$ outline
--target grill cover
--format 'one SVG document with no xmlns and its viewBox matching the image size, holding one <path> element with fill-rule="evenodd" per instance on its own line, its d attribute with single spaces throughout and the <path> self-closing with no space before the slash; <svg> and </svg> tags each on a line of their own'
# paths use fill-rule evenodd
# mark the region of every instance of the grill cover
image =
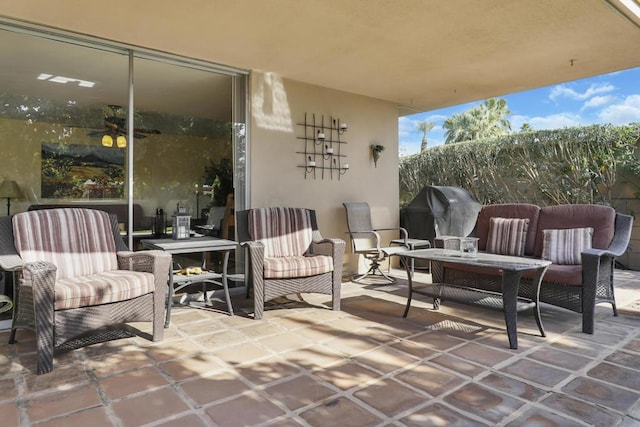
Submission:
<svg viewBox="0 0 640 427">
<path fill-rule="evenodd" d="M 474 199 L 470 193 L 464 188 L 447 186 L 427 186 L 422 189 L 404 210 L 402 217 L 403 226 L 411 238 L 429 240 L 433 243 L 434 237 L 443 235 L 464 237 L 469 235 L 473 230 L 482 205 Z"/>
</svg>

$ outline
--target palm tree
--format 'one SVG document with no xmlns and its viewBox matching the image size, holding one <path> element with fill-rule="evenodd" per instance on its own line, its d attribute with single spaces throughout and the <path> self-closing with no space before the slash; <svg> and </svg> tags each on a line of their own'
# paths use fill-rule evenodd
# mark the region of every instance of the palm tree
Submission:
<svg viewBox="0 0 640 427">
<path fill-rule="evenodd" d="M 443 126 L 446 130 L 446 138 L 445 143 L 452 143 L 477 139 L 488 138 L 492 138 L 509 133 L 511 130 L 511 125 L 507 117 L 511 113 L 506 104 L 506 100 L 502 99 L 491 98 L 486 100 L 480 105 L 460 114 L 454 114 L 450 118 L 446 119 Z"/>
<path fill-rule="evenodd" d="M 418 130 L 422 132 L 423 136 L 421 146 L 421 150 L 419 151 L 424 152 L 427 148 L 427 134 L 435 125 L 435 123 L 426 121 L 418 121 L 417 124 Z"/>
<path fill-rule="evenodd" d="M 454 143 L 471 140 L 474 138 L 471 129 L 471 122 L 472 120 L 470 114 L 466 113 L 454 114 L 445 120 L 442 127 L 446 130 L 445 135 L 445 144 Z"/>
<path fill-rule="evenodd" d="M 480 107 L 483 111 L 486 121 L 483 135 L 479 138 L 488 138 L 503 135 L 511 131 L 511 125 L 507 117 L 511 112 L 508 108 L 505 99 L 499 98 L 492 98 L 485 101 Z"/>
<path fill-rule="evenodd" d="M 520 128 L 520 132 L 532 132 L 533 130 L 532 126 L 528 123 L 523 123 Z"/>
</svg>

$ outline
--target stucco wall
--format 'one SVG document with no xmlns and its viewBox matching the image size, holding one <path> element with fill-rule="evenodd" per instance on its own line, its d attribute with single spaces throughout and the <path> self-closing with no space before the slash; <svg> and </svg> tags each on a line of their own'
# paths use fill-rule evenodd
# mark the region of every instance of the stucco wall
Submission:
<svg viewBox="0 0 640 427">
<path fill-rule="evenodd" d="M 250 77 L 251 108 L 250 149 L 250 207 L 280 206 L 305 207 L 316 210 L 320 230 L 325 237 L 339 237 L 348 242 L 344 268 L 346 275 L 357 270 L 358 260 L 350 251 L 343 201 L 367 201 L 371 206 L 374 226 L 396 226 L 399 222 L 399 201 L 397 105 L 391 103 L 280 78 L 272 73 L 253 72 Z M 349 171 L 338 180 L 334 174 L 334 179 L 304 177 L 304 170 L 298 166 L 304 165 L 304 156 L 298 152 L 304 149 L 303 140 L 296 138 L 304 135 L 304 129 L 296 123 L 303 123 L 305 111 L 309 115 L 315 113 L 317 121 L 323 114 L 327 125 L 330 116 L 348 124 L 349 129 L 340 139 L 347 142 L 341 150 L 350 166 Z M 375 168 L 369 148 L 372 143 L 385 145 L 385 151 Z"/>
</svg>

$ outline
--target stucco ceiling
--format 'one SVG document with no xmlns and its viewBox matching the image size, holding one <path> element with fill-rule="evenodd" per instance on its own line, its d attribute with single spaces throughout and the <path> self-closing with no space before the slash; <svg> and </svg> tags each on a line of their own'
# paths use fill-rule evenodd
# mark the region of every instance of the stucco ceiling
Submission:
<svg viewBox="0 0 640 427">
<path fill-rule="evenodd" d="M 400 105 L 400 115 L 429 110 L 639 66 L 640 26 L 637 18 L 629 18 L 612 6 L 617 0 L 366 0 L 155 0 L 151 2 L 116 0 L 101 3 L 82 0 L 0 0 L 0 14 L 5 17 L 49 26 L 143 47 L 187 56 L 243 69 L 277 73 L 282 77 L 390 101 Z"/>
</svg>

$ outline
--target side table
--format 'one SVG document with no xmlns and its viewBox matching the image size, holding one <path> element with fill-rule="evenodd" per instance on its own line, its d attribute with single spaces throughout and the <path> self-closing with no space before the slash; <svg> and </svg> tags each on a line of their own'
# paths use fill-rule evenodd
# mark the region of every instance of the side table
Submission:
<svg viewBox="0 0 640 427">
<path fill-rule="evenodd" d="M 203 236 L 180 240 L 175 240 L 170 238 L 162 239 L 144 239 L 140 242 L 143 248 L 154 250 L 162 250 L 172 254 L 198 253 L 199 252 L 203 254 L 202 274 L 186 275 L 179 275 L 172 267 L 169 276 L 169 294 L 167 300 L 167 311 L 165 327 L 168 327 L 170 322 L 172 302 L 175 291 L 195 283 L 203 283 L 203 287 L 208 283 L 216 284 L 223 288 L 228 309 L 230 315 L 234 315 L 230 297 L 227 280 L 227 271 L 229 255 L 230 251 L 237 249 L 238 243 L 234 241 L 207 236 Z M 223 252 L 223 264 L 221 273 L 207 270 L 205 254 L 208 252 Z"/>
<path fill-rule="evenodd" d="M 431 244 L 429 240 L 416 239 L 408 238 L 406 241 L 406 245 L 410 251 L 422 248 L 431 248 Z M 398 245 L 403 246 L 405 245 L 405 239 L 394 239 L 389 243 Z M 411 265 L 411 273 L 413 276 L 415 269 L 415 265 L 414 260 L 412 257 L 410 261 Z"/>
</svg>

